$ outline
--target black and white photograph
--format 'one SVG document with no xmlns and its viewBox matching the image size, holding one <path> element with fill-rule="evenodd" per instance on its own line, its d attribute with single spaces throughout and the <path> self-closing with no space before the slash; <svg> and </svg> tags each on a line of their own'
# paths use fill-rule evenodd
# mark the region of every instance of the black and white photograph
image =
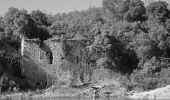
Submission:
<svg viewBox="0 0 170 100">
<path fill-rule="evenodd" d="M 170 0 L 0 0 L 0 100 L 170 100 Z"/>
</svg>

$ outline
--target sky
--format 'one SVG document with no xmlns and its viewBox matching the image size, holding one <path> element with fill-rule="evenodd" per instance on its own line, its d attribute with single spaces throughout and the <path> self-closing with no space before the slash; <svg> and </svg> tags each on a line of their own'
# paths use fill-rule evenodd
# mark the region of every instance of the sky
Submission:
<svg viewBox="0 0 170 100">
<path fill-rule="evenodd" d="M 78 10 L 79 11 L 88 9 L 90 7 L 101 7 L 102 5 L 102 0 L 0 0 L 0 15 L 4 15 L 5 12 L 7 12 L 8 8 L 13 7 L 20 8 L 18 9 L 23 9 L 23 8 L 27 10 L 29 12 L 33 11 L 31 10 L 36 10 L 38 9 L 44 12 L 50 14 L 54 14 L 52 15 L 59 13 L 59 12 L 62 13 L 66 13 L 72 11 Z M 157 0 L 142 0 L 146 3 L 148 3 L 154 1 L 159 1 Z M 170 3 L 170 0 L 163 0 L 165 1 L 169 3 Z"/>
<path fill-rule="evenodd" d="M 0 0 L 0 15 L 4 15 L 4 13 L 9 9 L 7 8 L 14 7 L 21 9 L 23 8 L 25 9 L 29 12 L 33 10 L 35 10 L 40 9 L 40 10 L 45 12 L 48 13 L 53 14 L 57 14 L 58 12 L 62 13 L 66 13 L 72 11 L 79 10 L 79 11 L 88 9 L 90 7 L 98 7 L 102 6 L 102 0 Z"/>
</svg>

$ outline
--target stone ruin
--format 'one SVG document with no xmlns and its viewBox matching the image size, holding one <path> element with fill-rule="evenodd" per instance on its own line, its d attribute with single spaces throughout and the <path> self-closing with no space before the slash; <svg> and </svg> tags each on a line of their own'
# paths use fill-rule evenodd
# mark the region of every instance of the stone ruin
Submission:
<svg viewBox="0 0 170 100">
<path fill-rule="evenodd" d="M 76 37 L 72 39 L 68 39 L 63 41 L 55 37 L 47 40 L 42 43 L 40 41 L 30 40 L 26 40 L 25 43 L 24 50 L 24 54 L 25 58 L 29 58 L 32 60 L 26 59 L 29 61 L 25 61 L 25 65 L 24 66 L 26 78 L 27 78 L 33 87 L 37 87 L 35 86 L 38 85 L 44 86 L 56 84 L 58 85 L 62 84 L 67 85 L 72 85 L 72 86 L 90 82 L 92 81 L 93 71 L 94 70 L 96 65 L 95 66 L 96 60 L 100 57 L 90 56 L 89 55 L 87 47 L 89 40 L 83 37 Z M 56 76 L 53 79 L 49 80 L 52 76 Z M 51 80 L 53 80 L 54 81 L 50 83 Z M 30 74 L 33 73 L 35 74 Z"/>
<path fill-rule="evenodd" d="M 88 68 L 86 64 L 86 60 L 84 60 L 88 58 L 82 58 L 86 56 L 85 54 L 87 54 L 86 48 L 86 44 L 85 44 L 88 40 L 80 38 L 69 39 L 63 42 L 56 38 L 52 38 L 47 40 L 42 43 L 40 41 L 36 40 L 25 40 L 24 45 L 24 56 L 27 61 L 23 62 L 26 64 L 23 64 L 24 73 L 29 82 L 27 83 L 31 84 L 32 87 L 36 87 L 37 83 L 39 85 L 47 85 L 48 77 L 45 73 L 51 73 L 54 75 L 58 76 L 56 80 L 55 78 L 56 83 L 60 81 L 65 81 L 64 85 L 65 84 L 68 84 L 71 76 L 77 76 L 73 79 L 71 79 L 73 81 L 74 79 L 74 81 L 81 77 L 82 79 L 79 80 L 86 81 L 84 80 L 88 81 L 91 79 L 89 78 L 85 79 L 83 75 L 77 75 L 81 73 L 76 73 L 78 72 L 91 74 L 82 70 L 85 66 L 84 65 Z M 71 71 L 74 70 L 76 71 Z M 43 78 L 38 78 L 41 77 Z"/>
</svg>

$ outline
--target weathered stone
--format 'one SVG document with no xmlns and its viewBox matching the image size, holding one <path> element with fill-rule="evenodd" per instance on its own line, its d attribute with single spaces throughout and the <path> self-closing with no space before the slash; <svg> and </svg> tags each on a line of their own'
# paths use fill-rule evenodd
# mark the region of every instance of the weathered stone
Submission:
<svg viewBox="0 0 170 100">
<path fill-rule="evenodd" d="M 25 42 L 24 59 L 23 65 L 24 73 L 23 73 L 29 81 L 29 83 L 32 83 L 31 86 L 35 86 L 37 84 L 43 85 L 49 81 L 51 81 L 50 85 L 55 84 L 62 84 L 60 83 L 67 84 L 77 85 L 79 84 L 91 82 L 94 69 L 95 69 L 94 66 L 96 66 L 96 60 L 99 58 L 95 55 L 90 55 L 87 46 L 89 41 L 85 38 L 81 37 L 76 37 L 76 38 L 64 40 L 65 41 L 60 41 L 60 39 L 56 38 L 52 38 L 45 41 L 43 43 L 39 41 L 26 40 Z M 55 77 L 52 78 L 48 77 L 45 73 L 52 73 L 50 74 Z M 53 57 L 49 57 L 48 53 L 52 53 L 50 55 Z"/>
</svg>

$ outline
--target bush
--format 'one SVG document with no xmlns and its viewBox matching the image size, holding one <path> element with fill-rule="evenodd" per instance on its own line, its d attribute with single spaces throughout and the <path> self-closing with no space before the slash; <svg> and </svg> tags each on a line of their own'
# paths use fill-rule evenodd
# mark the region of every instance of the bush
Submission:
<svg viewBox="0 0 170 100">
<path fill-rule="evenodd" d="M 170 68 L 162 68 L 160 74 L 158 81 L 158 87 L 163 87 L 170 84 Z"/>
<path fill-rule="evenodd" d="M 7 75 L 8 74 L 3 74 L 0 78 L 0 93 L 6 91 L 12 91 L 16 85 L 16 83 L 9 79 Z"/>
<path fill-rule="evenodd" d="M 137 71 L 135 72 L 134 73 L 130 75 L 131 84 L 133 88 L 138 88 L 142 90 L 148 90 L 155 89 L 157 87 L 158 81 L 157 77 L 152 77 L 154 78 L 148 77 L 144 74 L 140 72 Z"/>
</svg>

